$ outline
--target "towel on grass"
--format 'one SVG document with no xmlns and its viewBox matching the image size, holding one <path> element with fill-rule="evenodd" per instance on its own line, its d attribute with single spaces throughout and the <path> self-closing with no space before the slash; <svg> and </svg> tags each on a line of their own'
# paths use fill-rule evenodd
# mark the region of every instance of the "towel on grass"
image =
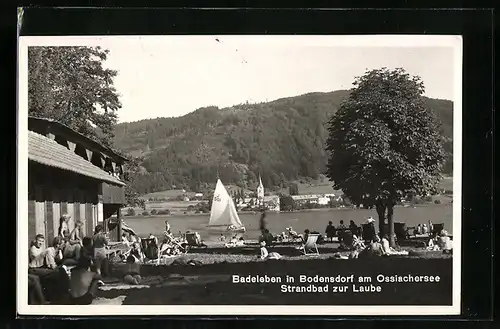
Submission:
<svg viewBox="0 0 500 329">
<path fill-rule="evenodd" d="M 147 285 L 140 285 L 142 284 L 136 285 L 132 285 L 124 283 L 119 283 L 117 284 L 112 284 L 104 285 L 99 287 L 99 290 L 105 291 L 116 290 L 122 290 L 137 289 L 148 288 L 151 286 Z"/>
<path fill-rule="evenodd" d="M 119 296 L 115 298 L 109 298 L 99 297 L 95 298 L 92 302 L 92 305 L 122 305 L 124 300 L 125 300 L 126 296 Z"/>
</svg>

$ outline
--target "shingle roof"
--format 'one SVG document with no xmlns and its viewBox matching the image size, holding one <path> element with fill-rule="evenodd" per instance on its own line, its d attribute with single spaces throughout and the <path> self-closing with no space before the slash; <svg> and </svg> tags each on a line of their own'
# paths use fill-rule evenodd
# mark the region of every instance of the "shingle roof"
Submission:
<svg viewBox="0 0 500 329">
<path fill-rule="evenodd" d="M 123 182 L 71 151 L 67 148 L 48 138 L 32 131 L 28 131 L 29 140 L 28 141 L 28 159 L 35 162 L 48 166 L 57 168 L 69 171 L 99 180 L 121 185 L 126 185 Z"/>
</svg>

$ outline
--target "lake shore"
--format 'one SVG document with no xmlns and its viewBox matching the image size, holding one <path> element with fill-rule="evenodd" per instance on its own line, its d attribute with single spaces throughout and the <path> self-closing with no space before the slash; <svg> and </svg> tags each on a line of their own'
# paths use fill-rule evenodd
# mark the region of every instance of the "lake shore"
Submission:
<svg viewBox="0 0 500 329">
<path fill-rule="evenodd" d="M 144 218 L 151 217 L 167 217 L 198 216 L 210 216 L 210 213 L 196 213 L 192 211 L 187 211 L 187 207 L 192 203 L 186 202 L 186 209 L 182 208 L 181 210 L 171 210 L 169 215 L 164 214 L 160 215 L 155 214 L 143 215 L 138 210 L 138 214 L 134 216 L 128 216 L 125 212 L 124 217 L 140 217 Z M 323 208 L 305 209 L 289 211 L 279 211 L 281 212 L 268 211 L 268 213 L 283 213 L 290 214 L 299 213 L 320 212 L 341 211 L 345 211 L 360 210 L 364 211 L 367 209 L 360 208 L 342 207 L 344 208 L 337 207 L 339 208 Z M 450 206 L 450 204 L 443 203 L 439 204 L 429 203 L 423 204 L 417 204 L 414 206 L 400 205 L 396 205 L 394 209 L 405 208 L 411 208 L 409 207 L 418 208 L 425 208 L 443 207 Z M 260 213 L 259 211 L 238 211 L 238 214 L 244 215 L 242 214 L 256 215 Z M 168 209 L 168 202 L 164 202 L 161 207 L 153 207 L 147 210 L 151 211 L 151 209 Z M 182 202 L 175 202 L 175 205 L 177 206 Z"/>
</svg>

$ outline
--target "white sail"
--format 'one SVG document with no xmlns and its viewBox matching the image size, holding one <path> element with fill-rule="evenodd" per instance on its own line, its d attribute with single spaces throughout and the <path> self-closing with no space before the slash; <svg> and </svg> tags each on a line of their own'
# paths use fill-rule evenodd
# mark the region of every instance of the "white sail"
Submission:
<svg viewBox="0 0 500 329">
<path fill-rule="evenodd" d="M 220 179 L 218 179 L 216 187 L 213 198 L 211 212 L 208 226 L 228 226 L 232 225 L 237 228 L 243 227 L 237 212 L 236 208 L 232 199 L 225 188 Z"/>
</svg>

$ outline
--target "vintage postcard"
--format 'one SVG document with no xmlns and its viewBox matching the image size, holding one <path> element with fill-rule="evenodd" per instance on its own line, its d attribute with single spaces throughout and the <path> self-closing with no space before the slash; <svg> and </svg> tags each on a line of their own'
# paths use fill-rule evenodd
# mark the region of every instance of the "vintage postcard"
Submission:
<svg viewBox="0 0 500 329">
<path fill-rule="evenodd" d="M 462 40 L 460 36 L 397 35 L 349 36 L 155 36 L 19 37 L 17 302 L 19 315 L 340 315 L 460 315 L 461 253 Z"/>
</svg>

